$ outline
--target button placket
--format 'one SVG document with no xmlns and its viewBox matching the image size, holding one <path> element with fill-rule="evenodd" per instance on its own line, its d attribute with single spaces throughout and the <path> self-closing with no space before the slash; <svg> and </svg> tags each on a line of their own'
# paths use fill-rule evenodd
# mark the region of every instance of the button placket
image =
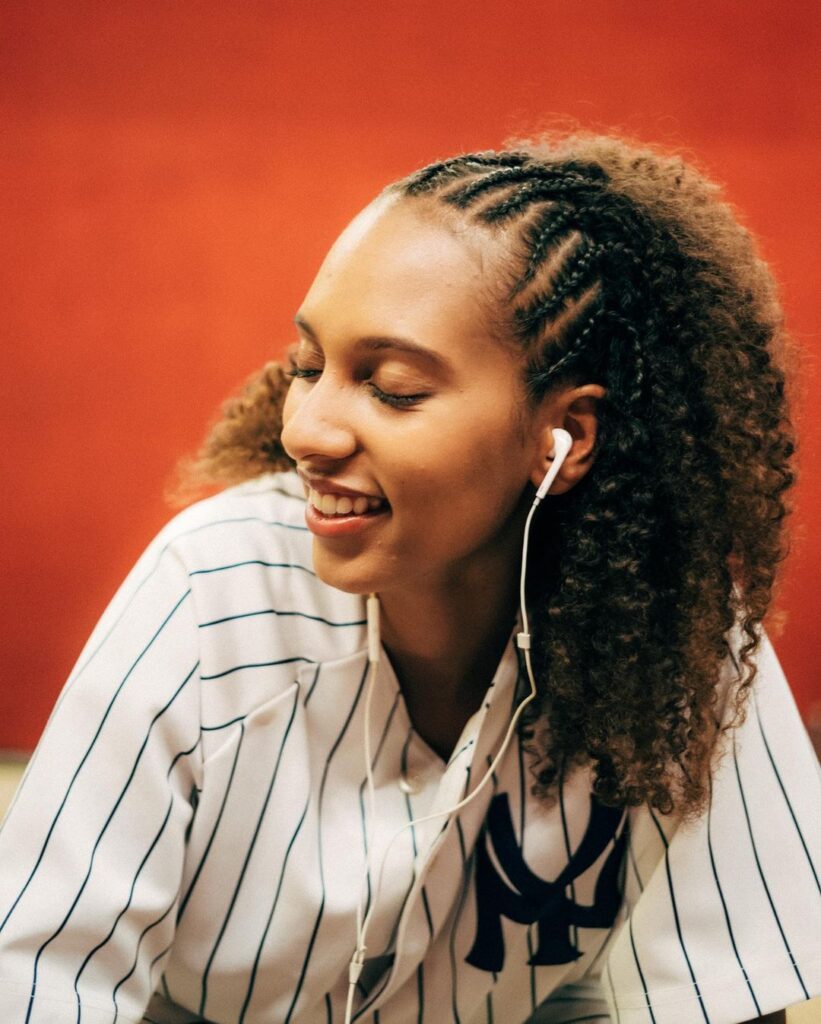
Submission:
<svg viewBox="0 0 821 1024">
<path fill-rule="evenodd" d="M 421 843 L 415 865 L 416 878 L 406 901 L 400 918 L 396 944 L 396 956 L 386 985 L 372 1003 L 367 1004 L 368 1010 L 379 1008 L 403 984 L 424 956 L 431 940 L 425 903 L 422 898 L 422 888 L 434 891 L 431 907 L 451 906 L 462 884 L 462 874 L 453 867 L 461 863 L 460 841 L 455 824 L 457 816 L 460 822 L 462 837 L 469 855 L 481 830 L 494 789 L 492 782 L 488 782 L 478 796 L 462 810 L 455 814 L 426 822 L 431 829 L 429 843 Z M 485 760 L 498 750 L 511 716 L 511 707 L 518 692 L 519 664 L 514 645 L 515 632 L 498 667 L 481 707 L 466 724 L 455 752 L 445 769 L 430 813 L 445 811 L 465 798 L 476 765 L 475 782 L 479 782 L 488 765 Z M 516 752 L 513 744 L 505 756 L 501 769 Z M 434 908 L 434 917 L 439 924 L 447 915 L 439 915 Z"/>
</svg>

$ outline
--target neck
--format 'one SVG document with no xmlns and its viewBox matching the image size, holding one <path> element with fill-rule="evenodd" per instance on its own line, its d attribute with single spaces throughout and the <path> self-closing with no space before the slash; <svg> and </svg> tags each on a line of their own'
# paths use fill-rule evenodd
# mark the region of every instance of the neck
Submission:
<svg viewBox="0 0 821 1024">
<path fill-rule="evenodd" d="M 518 601 L 518 585 L 506 588 L 503 594 L 483 587 L 457 594 L 426 594 L 424 601 L 409 594 L 397 595 L 380 595 L 382 641 L 402 681 L 399 666 L 404 664 L 432 675 L 431 685 L 447 683 L 455 695 L 465 688 L 466 670 L 484 664 L 491 672 L 496 666 L 513 627 Z M 488 677 L 481 691 L 490 683 Z M 478 680 L 471 689 L 481 686 Z"/>
<path fill-rule="evenodd" d="M 477 709 L 489 686 L 513 629 L 518 606 L 521 551 L 521 531 L 512 530 L 509 541 L 481 563 L 460 567 L 445 580 L 435 582 L 422 580 L 412 587 L 380 592 L 382 642 L 396 672 L 408 711 L 417 732 L 446 759 L 468 718 Z"/>
</svg>

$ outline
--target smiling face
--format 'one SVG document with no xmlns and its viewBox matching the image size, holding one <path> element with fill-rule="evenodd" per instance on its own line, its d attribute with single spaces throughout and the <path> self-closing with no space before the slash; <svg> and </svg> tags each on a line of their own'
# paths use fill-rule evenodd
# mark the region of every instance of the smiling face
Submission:
<svg viewBox="0 0 821 1024">
<path fill-rule="evenodd" d="M 302 475 L 320 491 L 338 494 L 346 490 L 382 500 L 384 505 L 365 515 L 335 519 L 308 511 L 308 523 L 314 534 L 314 566 L 321 579 L 339 589 L 357 594 L 417 586 L 446 587 L 459 581 L 495 578 L 490 567 L 506 564 L 517 574 L 524 515 L 529 507 L 528 482 L 540 450 L 525 404 L 518 354 L 492 335 L 487 318 L 488 274 L 479 245 L 486 237 L 445 225 L 422 206 L 391 197 L 378 199 L 353 221 L 329 252 L 296 317 L 299 345 L 292 355 L 295 375 L 285 402 L 281 442 Z"/>
</svg>

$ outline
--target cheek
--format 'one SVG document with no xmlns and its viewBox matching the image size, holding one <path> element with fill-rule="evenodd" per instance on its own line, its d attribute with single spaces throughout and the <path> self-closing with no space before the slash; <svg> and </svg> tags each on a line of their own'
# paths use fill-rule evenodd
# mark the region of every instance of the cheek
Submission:
<svg viewBox="0 0 821 1024">
<path fill-rule="evenodd" d="M 462 429 L 451 421 L 448 429 L 443 429 L 437 441 L 409 446 L 410 458 L 396 451 L 392 464 L 393 492 L 397 512 L 407 511 L 412 520 L 406 526 L 424 529 L 436 524 L 437 533 L 458 541 L 462 534 L 472 536 L 492 532 L 515 508 L 527 483 L 527 472 L 520 441 L 511 433 L 509 424 L 485 423 L 479 429 L 474 422 Z"/>
</svg>

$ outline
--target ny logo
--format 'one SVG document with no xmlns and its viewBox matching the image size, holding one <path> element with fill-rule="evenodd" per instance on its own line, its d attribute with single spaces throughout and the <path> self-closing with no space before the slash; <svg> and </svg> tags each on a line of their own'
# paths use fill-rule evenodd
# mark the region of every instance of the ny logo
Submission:
<svg viewBox="0 0 821 1024">
<path fill-rule="evenodd" d="M 570 926 L 603 928 L 613 925 L 621 900 L 619 873 L 628 833 L 627 826 L 613 843 L 624 813 L 622 809 L 604 807 L 592 796 L 590 818 L 582 841 L 554 882 L 545 882 L 528 868 L 516 840 L 507 793 L 496 796 L 491 803 L 483 835 L 477 847 L 475 888 L 477 900 L 477 930 L 474 944 L 466 959 L 471 965 L 486 971 L 501 972 L 505 955 L 501 916 L 518 923 L 538 925 L 538 945 L 529 961 L 531 965 L 565 964 L 577 959 L 582 953 L 570 942 Z M 589 906 L 577 904 L 565 894 L 567 887 L 593 865 L 612 841 L 612 848 L 601 869 L 595 886 L 594 903 Z M 488 849 L 490 842 L 504 879 L 493 864 Z"/>
</svg>

